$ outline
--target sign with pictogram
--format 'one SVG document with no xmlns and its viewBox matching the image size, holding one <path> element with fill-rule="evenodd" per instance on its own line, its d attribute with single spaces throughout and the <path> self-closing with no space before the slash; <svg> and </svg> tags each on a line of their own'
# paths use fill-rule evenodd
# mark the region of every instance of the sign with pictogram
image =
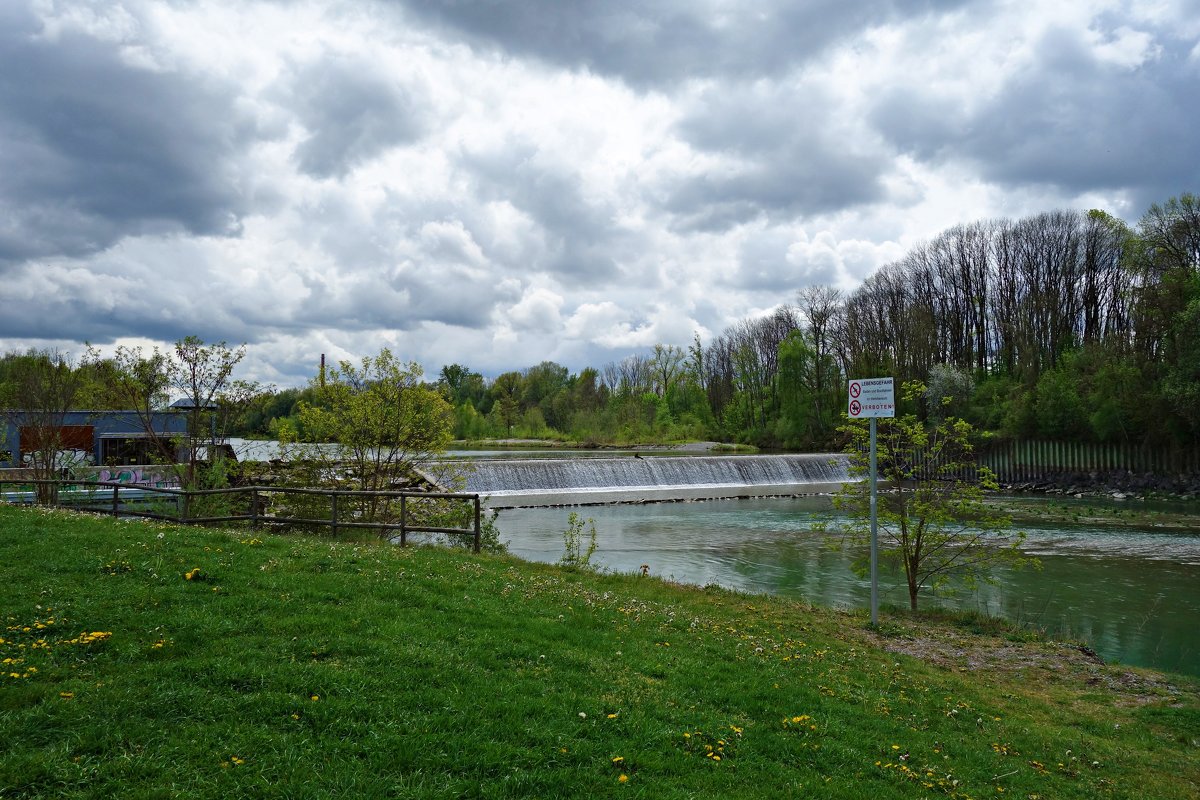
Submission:
<svg viewBox="0 0 1200 800">
<path fill-rule="evenodd" d="M 871 587 L 870 618 L 872 626 L 878 626 L 878 569 L 877 474 L 877 418 L 895 418 L 894 382 L 892 377 L 880 378 L 850 379 L 848 383 L 848 416 L 852 419 L 870 419 L 869 429 L 870 441 L 868 479 L 870 483 L 870 569 Z"/>
<path fill-rule="evenodd" d="M 895 417 L 894 385 L 892 377 L 884 378 L 850 379 L 848 386 L 849 401 L 848 414 L 851 419 L 860 419 L 880 417 Z"/>
</svg>

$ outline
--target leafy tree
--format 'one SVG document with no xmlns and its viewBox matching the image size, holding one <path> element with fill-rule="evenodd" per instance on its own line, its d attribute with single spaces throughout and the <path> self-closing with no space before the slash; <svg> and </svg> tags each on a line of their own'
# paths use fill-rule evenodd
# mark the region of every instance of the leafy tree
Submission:
<svg viewBox="0 0 1200 800">
<path fill-rule="evenodd" d="M 1035 411 L 1037 416 L 1039 433 L 1045 437 L 1059 439 L 1076 438 L 1087 432 L 1087 416 L 1078 386 L 1069 365 L 1044 372 L 1038 380 L 1035 393 Z"/>
<path fill-rule="evenodd" d="M 414 363 L 401 363 L 386 347 L 375 357 L 364 357 L 358 365 L 346 360 L 327 371 L 324 388 L 317 387 L 320 405 L 301 403 L 298 418 L 315 443 L 283 442 L 290 455 L 300 457 L 306 469 L 301 473 L 301 482 L 350 486 L 358 491 L 373 492 L 404 489 L 422 484 L 422 469 L 428 473 L 435 459 L 443 455 L 452 436 L 452 409 L 437 388 L 423 384 L 421 367 Z M 395 499 L 370 495 L 352 498 L 350 511 L 359 521 L 374 522 L 392 519 Z M 443 475 L 430 475 L 440 482 L 449 478 Z"/>
<path fill-rule="evenodd" d="M 455 406 L 460 406 L 464 403 L 469 403 L 478 410 L 486 392 L 486 386 L 482 375 L 462 365 L 456 364 L 451 364 L 443 367 L 440 373 L 438 383 L 445 389 L 449 401 Z"/>
<path fill-rule="evenodd" d="M 567 399 L 570 384 L 569 371 L 566 367 L 551 361 L 544 361 L 524 372 L 523 393 L 521 399 L 521 407 L 527 413 L 535 409 L 540 413 L 542 426 L 558 429 L 564 427 L 568 420 Z M 537 417 L 532 417 L 534 424 L 530 426 L 533 431 L 537 431 Z"/>
<path fill-rule="evenodd" d="M 1187 424 L 1193 437 L 1200 440 L 1200 279 L 1196 279 L 1193 298 L 1184 310 L 1177 315 L 1175 322 L 1177 344 L 1174 354 L 1174 362 L 1166 371 L 1162 387 L 1164 398 L 1168 404 Z"/>
<path fill-rule="evenodd" d="M 491 399 L 492 412 L 504 427 L 508 436 L 512 435 L 513 427 L 520 418 L 521 412 L 521 399 L 524 389 L 524 377 L 518 372 L 507 372 L 498 376 L 489 389 L 489 395 Z"/>
<path fill-rule="evenodd" d="M 911 610 L 916 610 L 921 591 L 949 589 L 955 584 L 971 587 L 981 580 L 990 581 L 993 566 L 1030 563 L 1019 550 L 1025 534 L 1003 536 L 1011 521 L 985 504 L 984 492 L 998 487 L 989 469 L 976 463 L 971 441 L 972 427 L 963 420 L 947 417 L 928 427 L 912 414 L 878 421 L 877 450 L 879 478 L 885 490 L 879 493 L 877 510 L 880 561 L 903 567 Z M 863 480 L 848 485 L 834 497 L 835 508 L 847 512 L 850 518 L 842 526 L 842 538 L 856 547 L 870 543 L 869 429 L 866 421 L 856 420 L 841 429 L 850 436 L 851 473 Z M 903 396 L 913 401 L 927 391 L 921 382 L 909 382 L 903 386 Z M 866 554 L 856 557 L 855 568 L 864 574 L 869 566 Z"/>
</svg>

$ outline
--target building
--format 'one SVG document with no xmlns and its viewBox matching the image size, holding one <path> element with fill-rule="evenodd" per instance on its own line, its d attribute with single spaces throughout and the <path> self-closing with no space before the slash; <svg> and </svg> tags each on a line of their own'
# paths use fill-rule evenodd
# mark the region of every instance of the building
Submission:
<svg viewBox="0 0 1200 800">
<path fill-rule="evenodd" d="M 70 453 L 74 460 L 99 465 L 117 466 L 135 464 L 149 464 L 155 461 L 151 438 L 136 411 L 73 411 L 65 413 L 61 430 L 62 450 Z M 5 435 L 0 444 L 0 467 L 22 467 L 24 458 L 34 449 L 31 427 L 37 422 L 38 412 L 0 411 L 0 430 Z M 160 435 L 168 437 L 187 434 L 187 414 L 176 411 L 158 411 L 151 414 L 152 429 Z"/>
</svg>

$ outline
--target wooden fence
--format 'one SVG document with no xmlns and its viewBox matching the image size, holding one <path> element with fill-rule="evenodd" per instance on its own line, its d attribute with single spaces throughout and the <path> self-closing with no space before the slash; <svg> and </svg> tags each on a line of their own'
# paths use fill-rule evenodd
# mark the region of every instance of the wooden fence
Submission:
<svg viewBox="0 0 1200 800">
<path fill-rule="evenodd" d="M 38 504 L 120 516 L 156 519 L 182 524 L 208 524 L 230 522 L 247 522 L 256 527 L 264 525 L 329 527 L 334 536 L 342 529 L 377 529 L 382 536 L 398 536 L 401 544 L 406 546 L 409 533 L 430 533 L 470 537 L 475 553 L 481 550 L 481 503 L 479 494 L 389 491 L 365 491 L 255 486 L 193 491 L 116 482 L 87 481 L 0 480 L 0 500 L 28 504 Z M 471 521 L 469 528 L 415 524 L 413 505 L 428 505 L 418 501 L 444 501 L 471 505 L 466 515 Z M 271 500 L 277 496 L 328 498 L 328 513 L 319 517 L 309 508 L 307 516 L 270 514 Z M 391 504 L 399 500 L 399 512 L 384 521 L 361 521 L 350 507 L 356 499 L 376 500 Z"/>
</svg>

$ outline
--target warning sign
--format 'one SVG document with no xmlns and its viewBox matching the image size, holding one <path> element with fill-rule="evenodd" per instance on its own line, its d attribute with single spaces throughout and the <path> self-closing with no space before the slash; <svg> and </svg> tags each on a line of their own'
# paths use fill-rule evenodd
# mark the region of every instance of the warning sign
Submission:
<svg viewBox="0 0 1200 800">
<path fill-rule="evenodd" d="M 848 385 L 849 402 L 848 414 L 851 419 L 878 417 L 895 417 L 894 385 L 892 377 L 885 378 L 851 379 Z"/>
</svg>

